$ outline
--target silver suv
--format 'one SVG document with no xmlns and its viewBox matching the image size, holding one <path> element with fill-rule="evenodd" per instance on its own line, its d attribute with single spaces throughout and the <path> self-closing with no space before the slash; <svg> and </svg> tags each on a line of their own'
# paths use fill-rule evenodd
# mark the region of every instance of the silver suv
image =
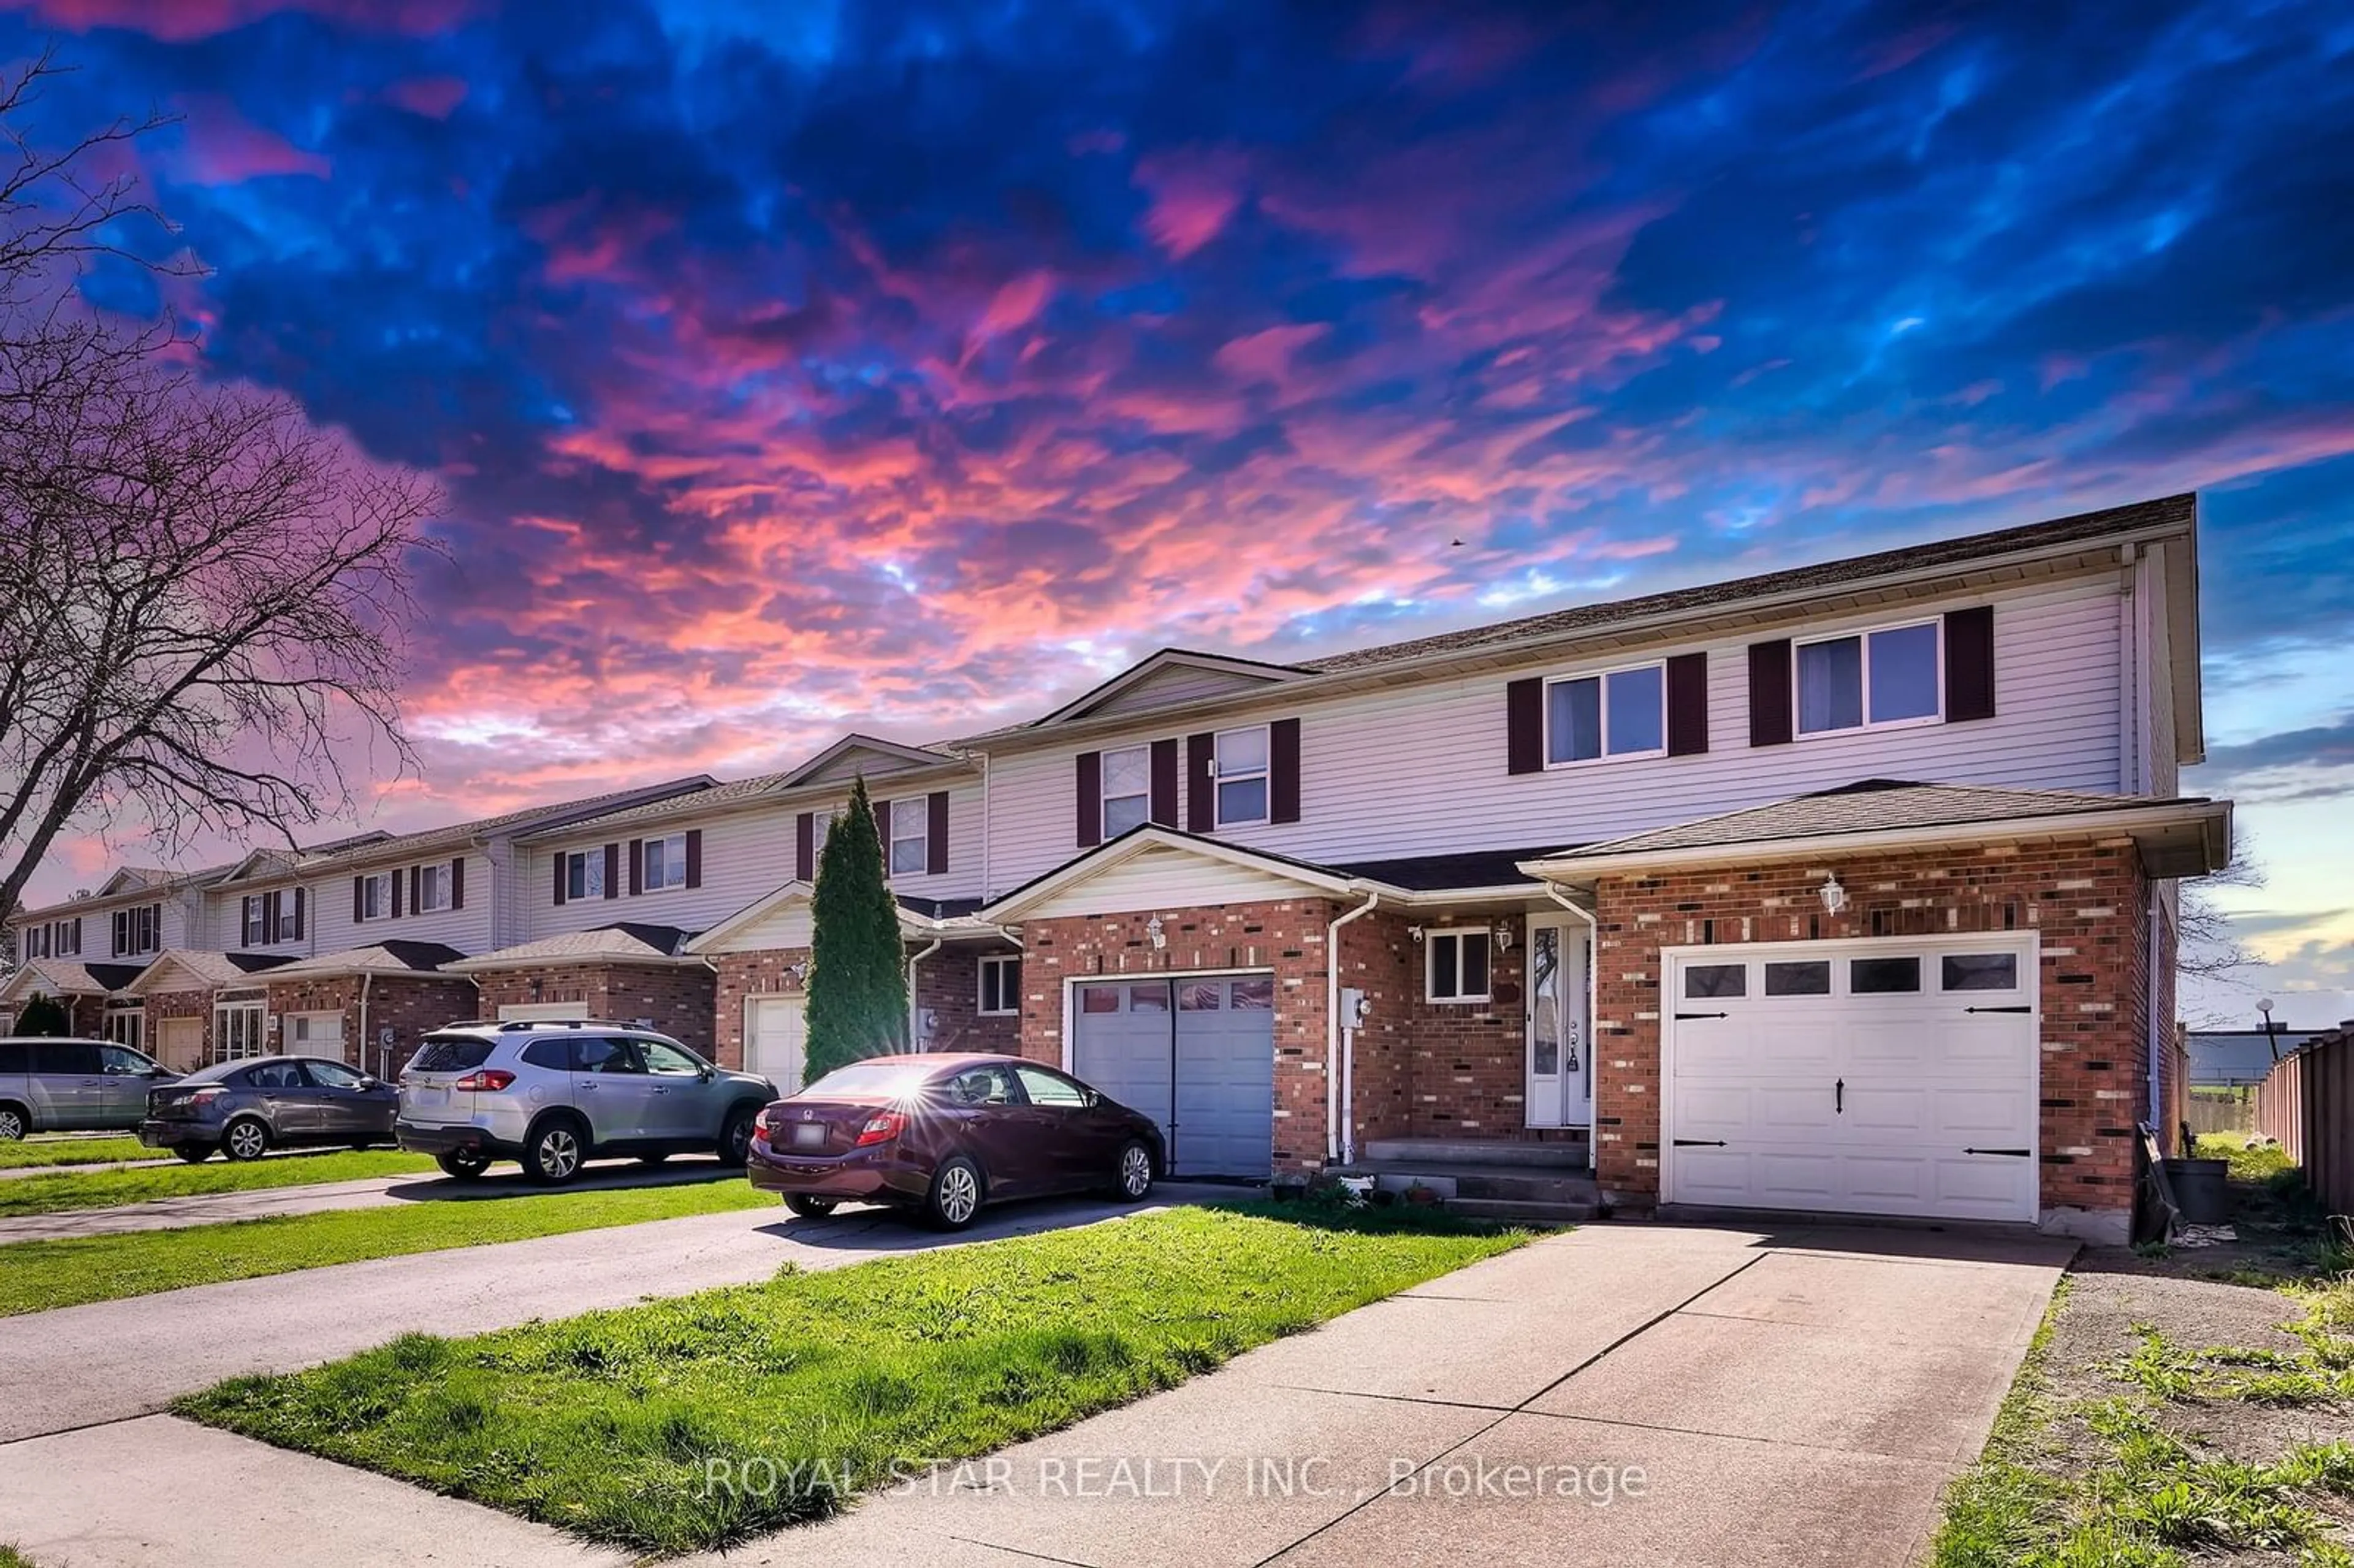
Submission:
<svg viewBox="0 0 2354 1568">
<path fill-rule="evenodd" d="M 451 1025 L 428 1033 L 398 1078 L 399 1107 L 394 1133 L 401 1149 L 433 1154 L 443 1171 L 460 1180 L 479 1177 L 493 1159 L 517 1159 L 531 1180 L 550 1185 L 570 1181 L 591 1155 L 631 1155 L 652 1163 L 681 1151 L 716 1151 L 727 1164 L 744 1164 L 756 1117 L 779 1092 L 767 1078 L 716 1068 L 673 1039 L 626 1024 L 584 1020 L 560 1022 L 485 1022 Z"/>
<path fill-rule="evenodd" d="M 149 1088 L 178 1077 L 142 1053 L 111 1042 L 77 1038 L 0 1037 L 0 1140 L 12 1140 L 36 1131 L 134 1128 L 144 1118 Z"/>
</svg>

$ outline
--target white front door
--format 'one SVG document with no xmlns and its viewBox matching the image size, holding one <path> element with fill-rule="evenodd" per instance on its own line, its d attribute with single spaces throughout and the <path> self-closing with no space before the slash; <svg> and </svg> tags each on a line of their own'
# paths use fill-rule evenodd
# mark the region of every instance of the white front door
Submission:
<svg viewBox="0 0 2354 1568">
<path fill-rule="evenodd" d="M 1527 1046 L 1526 1123 L 1532 1128 L 1571 1128 L 1590 1126 L 1591 1050 L 1587 1002 L 1587 948 L 1584 928 L 1567 918 L 1535 916 L 1528 924 Z"/>
<path fill-rule="evenodd" d="M 804 1085 L 806 1056 L 805 998 L 795 995 L 775 995 L 747 998 L 745 1026 L 745 1070 L 768 1078 L 786 1096 L 797 1093 Z"/>
<path fill-rule="evenodd" d="M 2005 935 L 1707 947 L 1663 955 L 1663 1199 L 1680 1203 L 2031 1223 L 2038 1215 L 2039 1075 L 2037 947 L 2031 935 Z"/>
<path fill-rule="evenodd" d="M 156 1058 L 175 1072 L 191 1072 L 203 1065 L 205 1021 L 198 1017 L 181 1016 L 159 1020 L 156 1030 Z"/>
</svg>

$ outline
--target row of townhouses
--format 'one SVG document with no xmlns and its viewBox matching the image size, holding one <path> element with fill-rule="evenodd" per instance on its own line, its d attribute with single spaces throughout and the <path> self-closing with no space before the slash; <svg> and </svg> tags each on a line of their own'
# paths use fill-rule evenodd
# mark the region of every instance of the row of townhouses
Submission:
<svg viewBox="0 0 2354 1568">
<path fill-rule="evenodd" d="M 45 992 L 69 1003 L 78 1030 L 143 1048 L 175 1066 L 282 1047 L 395 1073 L 423 1029 L 454 1018 L 606 1018 L 650 1023 L 726 1063 L 799 1083 L 812 873 L 826 830 L 862 774 L 875 800 L 907 948 L 916 1037 L 927 1049 L 1006 1049 L 1062 1065 L 1162 1119 L 1177 1172 L 1261 1175 L 1349 1161 L 1376 1141 L 1541 1143 L 1585 1153 L 1612 1200 L 2026 1222 L 2118 1240 L 2132 1202 L 2136 1122 L 2158 1119 L 2173 1014 L 2176 879 L 2217 870 L 2228 853 L 2229 803 L 2180 797 L 2178 768 L 2202 755 L 2194 497 L 2184 496 L 1284 664 L 1166 649 L 1043 717 L 931 747 L 852 735 L 789 772 L 725 783 L 703 776 L 408 835 L 372 834 L 186 874 L 125 868 L 90 895 L 17 916 L 7 1006 Z"/>
</svg>

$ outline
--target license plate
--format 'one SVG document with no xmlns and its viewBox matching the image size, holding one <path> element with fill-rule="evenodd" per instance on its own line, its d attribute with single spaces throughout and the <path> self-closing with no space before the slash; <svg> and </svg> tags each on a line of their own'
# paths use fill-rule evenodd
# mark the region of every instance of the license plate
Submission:
<svg viewBox="0 0 2354 1568">
<path fill-rule="evenodd" d="M 410 1090 L 413 1103 L 421 1106 L 445 1106 L 449 1100 L 449 1092 L 442 1087 L 419 1086 Z"/>
<path fill-rule="evenodd" d="M 811 1122 L 794 1124 L 792 1130 L 791 1147 L 798 1149 L 822 1149 L 826 1141 L 826 1126 L 822 1123 Z"/>
</svg>

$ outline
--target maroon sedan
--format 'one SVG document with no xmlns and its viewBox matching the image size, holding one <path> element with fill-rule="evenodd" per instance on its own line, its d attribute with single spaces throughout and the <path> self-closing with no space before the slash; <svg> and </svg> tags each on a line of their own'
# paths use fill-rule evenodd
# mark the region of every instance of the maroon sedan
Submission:
<svg viewBox="0 0 2354 1568">
<path fill-rule="evenodd" d="M 1143 1197 L 1164 1165 L 1162 1137 L 1153 1120 L 1060 1072 L 1018 1057 L 946 1054 L 877 1056 L 840 1068 L 793 1097 L 769 1104 L 758 1118 L 748 1153 L 748 1176 L 754 1187 L 779 1192 L 796 1214 L 823 1216 L 843 1201 L 876 1202 L 918 1211 L 937 1228 L 961 1229 L 989 1202 L 1083 1191 L 1102 1191 L 1130 1201 Z"/>
</svg>

